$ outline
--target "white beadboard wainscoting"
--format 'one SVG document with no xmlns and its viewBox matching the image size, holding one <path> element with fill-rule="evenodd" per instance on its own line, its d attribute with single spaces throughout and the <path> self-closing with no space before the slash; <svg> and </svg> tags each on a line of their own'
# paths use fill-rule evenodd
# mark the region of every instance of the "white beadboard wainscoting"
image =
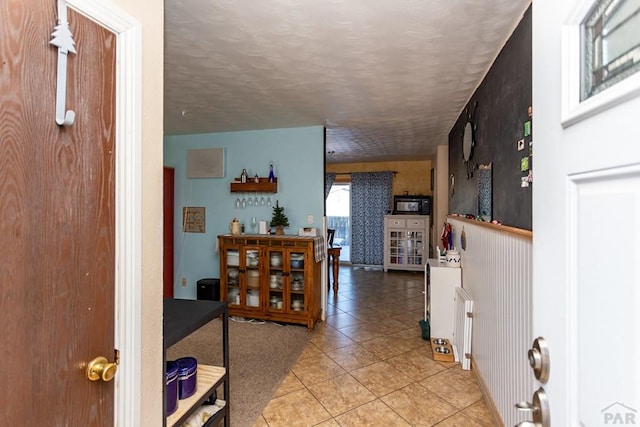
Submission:
<svg viewBox="0 0 640 427">
<path fill-rule="evenodd" d="M 485 224 L 448 216 L 448 221 L 453 227 L 455 247 L 461 251 L 462 286 L 470 295 L 474 302 L 472 344 L 473 367 L 489 400 L 489 405 L 506 427 L 531 418 L 530 414 L 516 412 L 514 404 L 521 401 L 530 401 L 534 390 L 534 375 L 528 363 L 527 353 L 532 341 L 532 239 L 529 231 Z M 460 234 L 464 228 L 467 248 L 462 251 Z"/>
</svg>

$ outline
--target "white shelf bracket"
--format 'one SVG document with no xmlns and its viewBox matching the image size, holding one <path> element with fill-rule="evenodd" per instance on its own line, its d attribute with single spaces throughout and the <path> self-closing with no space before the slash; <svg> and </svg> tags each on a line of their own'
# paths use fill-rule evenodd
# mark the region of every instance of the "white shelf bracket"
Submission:
<svg viewBox="0 0 640 427">
<path fill-rule="evenodd" d="M 57 24 L 54 29 L 50 43 L 58 48 L 57 79 L 56 110 L 56 124 L 63 126 L 71 126 L 74 122 L 76 113 L 72 110 L 65 110 L 66 99 L 67 57 L 69 53 L 76 54 L 75 43 L 67 19 L 67 6 L 65 0 L 58 0 L 57 8 L 58 10 L 58 17 Z"/>
</svg>

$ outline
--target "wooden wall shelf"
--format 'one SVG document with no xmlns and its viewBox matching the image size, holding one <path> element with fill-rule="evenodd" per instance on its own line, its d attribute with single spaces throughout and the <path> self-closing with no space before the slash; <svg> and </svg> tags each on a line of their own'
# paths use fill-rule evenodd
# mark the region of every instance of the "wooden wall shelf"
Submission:
<svg viewBox="0 0 640 427">
<path fill-rule="evenodd" d="M 232 182 L 230 185 L 230 192 L 248 192 L 271 193 L 277 193 L 277 177 L 273 182 L 269 182 L 269 178 L 260 178 L 258 183 L 254 182 L 254 178 L 249 178 L 248 182 L 244 183 L 240 183 L 240 178 L 237 178 L 237 181 Z"/>
</svg>

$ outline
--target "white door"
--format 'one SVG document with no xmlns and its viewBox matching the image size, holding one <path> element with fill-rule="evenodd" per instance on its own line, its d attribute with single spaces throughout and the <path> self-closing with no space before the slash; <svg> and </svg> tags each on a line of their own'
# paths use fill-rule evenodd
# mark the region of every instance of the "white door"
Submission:
<svg viewBox="0 0 640 427">
<path fill-rule="evenodd" d="M 580 78 L 580 39 L 577 25 L 595 2 L 591 0 L 536 0 L 533 4 L 533 125 L 534 129 L 533 238 L 533 335 L 544 337 L 549 345 L 550 371 L 548 382 L 538 384 L 547 392 L 552 426 L 640 425 L 640 257 L 640 96 L 640 73 L 636 73 L 585 101 L 578 102 L 576 96 Z M 629 29 L 638 44 L 640 25 L 634 25 Z M 636 10 L 639 2 L 628 1 Z"/>
</svg>

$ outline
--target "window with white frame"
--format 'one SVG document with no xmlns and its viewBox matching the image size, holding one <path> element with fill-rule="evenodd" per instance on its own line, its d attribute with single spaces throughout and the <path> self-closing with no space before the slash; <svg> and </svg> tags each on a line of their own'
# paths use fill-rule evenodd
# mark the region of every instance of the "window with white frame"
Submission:
<svg viewBox="0 0 640 427">
<path fill-rule="evenodd" d="M 583 71 L 580 100 L 584 101 L 616 83 L 626 78 L 640 70 L 640 0 L 599 0 L 584 21 L 582 25 Z"/>
</svg>

